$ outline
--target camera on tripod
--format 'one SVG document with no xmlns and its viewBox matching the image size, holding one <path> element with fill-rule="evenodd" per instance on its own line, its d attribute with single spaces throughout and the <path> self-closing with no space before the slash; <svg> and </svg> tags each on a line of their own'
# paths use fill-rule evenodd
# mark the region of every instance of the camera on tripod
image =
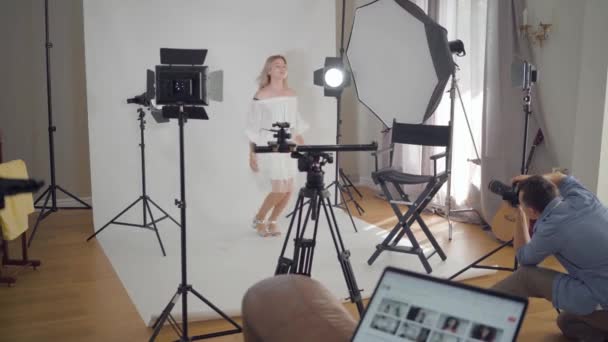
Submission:
<svg viewBox="0 0 608 342">
<path fill-rule="evenodd" d="M 333 163 L 333 156 L 327 152 L 344 152 L 349 151 L 353 152 L 364 151 L 376 151 L 378 146 L 376 142 L 364 145 L 297 145 L 287 140 L 292 136 L 287 130 L 291 125 L 286 122 L 278 122 L 271 125 L 279 128 L 271 131 L 275 132 L 274 136 L 278 140 L 269 142 L 267 146 L 254 146 L 254 153 L 291 153 L 291 157 L 298 160 L 298 169 L 302 172 L 307 172 L 307 179 L 306 188 L 313 189 L 323 189 L 324 185 L 323 180 L 324 172 L 322 168 L 326 163 Z"/>
<path fill-rule="evenodd" d="M 327 152 L 360 151 L 376 151 L 378 146 L 376 142 L 365 145 L 297 145 L 287 140 L 292 136 L 286 130 L 291 126 L 285 122 L 272 123 L 274 135 L 277 141 L 268 142 L 268 146 L 253 146 L 254 153 L 291 153 L 292 158 L 297 159 L 299 171 L 307 173 L 307 180 L 305 185 L 299 192 L 295 207 L 275 272 L 276 275 L 289 273 L 310 276 L 312 266 L 320 213 L 324 213 L 338 256 L 339 261 L 349 290 L 351 302 L 356 303 L 359 312 L 363 312 L 363 306 L 359 289 L 349 260 L 350 252 L 345 249 L 329 197 L 329 192 L 325 187 L 323 166 L 329 163 L 333 163 L 333 156 Z M 293 258 L 285 258 L 286 248 L 297 216 L 299 218 L 297 222 L 296 236 L 293 240 L 294 244 Z M 305 237 L 306 226 L 309 221 L 316 221 L 312 238 Z M 304 209 L 304 198 L 307 198 L 308 211 Z M 300 220 L 306 211 L 304 219 Z"/>
<path fill-rule="evenodd" d="M 488 185 L 488 189 L 493 193 L 502 197 L 503 200 L 508 202 L 511 206 L 516 207 L 520 204 L 519 199 L 519 188 L 516 182 L 513 186 L 509 186 L 497 180 L 491 180 Z"/>
</svg>

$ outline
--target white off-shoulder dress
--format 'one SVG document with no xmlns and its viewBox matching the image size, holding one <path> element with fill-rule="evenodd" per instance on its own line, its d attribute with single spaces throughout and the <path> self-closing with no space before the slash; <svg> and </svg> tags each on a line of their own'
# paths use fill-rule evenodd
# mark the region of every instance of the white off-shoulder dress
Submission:
<svg viewBox="0 0 608 342">
<path fill-rule="evenodd" d="M 256 145 L 267 146 L 269 141 L 275 141 L 274 132 L 268 131 L 272 129 L 272 124 L 278 122 L 289 122 L 292 139 L 301 134 L 310 126 L 302 119 L 298 109 L 298 102 L 296 96 L 281 96 L 265 99 L 253 99 L 247 117 L 246 134 L 251 143 L 255 143 Z M 297 160 L 290 157 L 290 153 L 261 153 L 257 155 L 259 171 L 259 176 L 264 178 L 271 187 L 270 191 L 275 192 L 286 192 L 293 191 L 293 183 L 297 170 Z"/>
</svg>

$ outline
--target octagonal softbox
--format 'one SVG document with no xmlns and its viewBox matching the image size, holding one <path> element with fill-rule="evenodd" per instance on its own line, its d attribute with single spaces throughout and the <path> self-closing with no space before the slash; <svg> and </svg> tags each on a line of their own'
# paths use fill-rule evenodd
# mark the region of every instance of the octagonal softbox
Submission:
<svg viewBox="0 0 608 342">
<path fill-rule="evenodd" d="M 433 113 L 441 100 L 446 84 L 454 69 L 454 64 L 447 40 L 447 31 L 424 13 L 418 6 L 407 0 L 377 0 L 356 9 L 351 34 L 346 53 L 352 72 L 358 98 L 366 106 L 389 128 L 394 120 L 401 123 L 419 124 L 427 120 Z"/>
</svg>

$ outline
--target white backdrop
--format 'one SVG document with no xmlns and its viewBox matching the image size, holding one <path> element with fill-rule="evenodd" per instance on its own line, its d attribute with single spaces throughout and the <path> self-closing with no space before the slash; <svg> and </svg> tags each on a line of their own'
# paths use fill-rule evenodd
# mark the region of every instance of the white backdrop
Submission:
<svg viewBox="0 0 608 342">
<path fill-rule="evenodd" d="M 322 97 L 322 89 L 312 85 L 312 71 L 322 65 L 324 58 L 335 54 L 335 1 L 319 0 L 246 0 L 234 1 L 218 0 L 169 2 L 165 1 L 84 0 L 84 13 L 87 92 L 93 204 L 95 229 L 99 228 L 139 196 L 141 190 L 137 106 L 126 104 L 126 99 L 144 92 L 146 70 L 159 64 L 159 47 L 209 49 L 206 62 L 211 70 L 224 69 L 224 102 L 211 104 L 207 109 L 210 121 L 190 121 L 186 124 L 185 133 L 189 246 L 191 250 L 204 249 L 218 233 L 218 229 L 229 230 L 228 234 L 249 236 L 254 234 L 249 225 L 265 194 L 248 167 L 248 143 L 244 134 L 248 104 L 256 90 L 255 80 L 266 57 L 272 54 L 284 54 L 288 59 L 290 85 L 299 95 L 300 111 L 312 128 L 303 135 L 307 144 L 335 144 L 335 99 Z M 168 274 L 148 275 L 154 279 L 172 284 L 169 288 L 173 291 L 178 283 L 179 247 L 176 240 L 167 236 L 179 231 L 168 219 L 159 225 L 169 257 L 163 259 L 153 232 L 133 232 L 137 229 L 112 225 L 98 237 L 142 316 L 152 308 L 144 310 L 134 297 L 139 289 L 130 288 L 128 277 L 139 277 L 133 271 L 151 272 L 157 265 L 162 264 L 173 270 Z M 159 126 L 148 114 L 146 134 L 148 193 L 158 204 L 179 220 L 178 211 L 173 202 L 179 195 L 178 125 L 175 121 Z M 189 268 L 191 276 L 210 271 L 200 268 L 200 260 L 190 260 Z M 116 254 L 133 255 L 131 265 L 117 265 Z M 124 217 L 123 221 L 134 222 L 141 219 L 141 208 Z M 205 277 L 207 284 L 215 282 L 219 289 L 227 279 Z M 170 293 L 149 292 L 150 296 L 161 296 L 163 301 L 169 299 Z M 327 167 L 328 183 L 333 177 L 333 167 Z M 222 268 L 222 260 L 216 259 L 210 265 Z M 247 258 L 240 271 L 247 271 Z M 145 264 L 138 264 L 133 260 L 143 260 Z"/>
</svg>

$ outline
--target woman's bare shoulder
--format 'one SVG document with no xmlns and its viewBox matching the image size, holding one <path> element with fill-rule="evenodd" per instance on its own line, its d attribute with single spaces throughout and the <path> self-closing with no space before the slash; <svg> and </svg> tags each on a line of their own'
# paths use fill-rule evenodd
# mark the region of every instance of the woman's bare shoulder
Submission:
<svg viewBox="0 0 608 342">
<path fill-rule="evenodd" d="M 254 96 L 255 99 L 265 99 L 272 96 L 271 95 L 271 94 L 267 89 L 263 88 L 257 91 Z"/>
</svg>

